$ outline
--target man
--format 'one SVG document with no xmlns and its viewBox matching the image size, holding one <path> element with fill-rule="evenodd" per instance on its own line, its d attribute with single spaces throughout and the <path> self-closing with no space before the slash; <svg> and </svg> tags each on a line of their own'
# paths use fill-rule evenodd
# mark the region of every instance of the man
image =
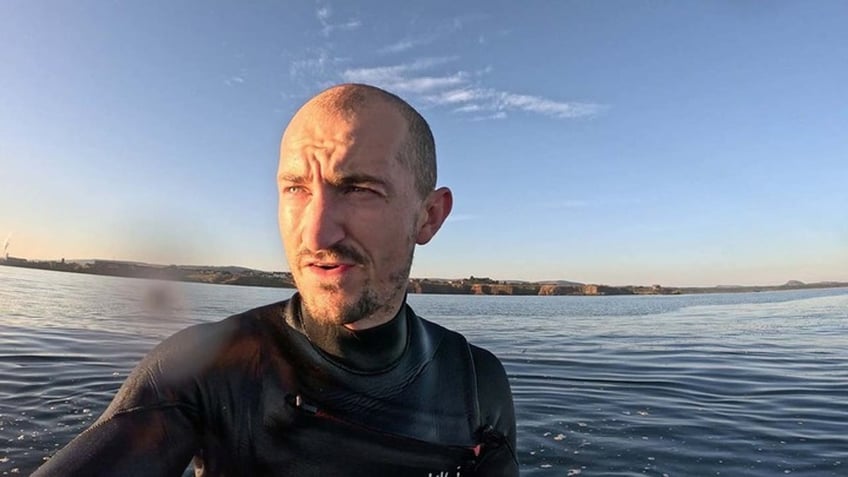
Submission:
<svg viewBox="0 0 848 477">
<path fill-rule="evenodd" d="M 415 245 L 427 243 L 437 232 L 453 207 L 450 189 L 436 187 L 435 147 L 428 124 L 414 109 L 398 97 L 372 86 L 348 84 L 327 89 L 305 104 L 293 117 L 282 138 L 278 176 L 280 232 L 298 292 L 289 300 L 255 309 L 219 322 L 191 327 L 169 338 L 152 351 L 132 373 L 101 418 L 37 471 L 35 476 L 180 475 L 193 456 L 196 475 L 211 476 L 463 476 L 517 475 L 514 410 L 506 375 L 499 361 L 486 351 L 468 344 L 462 336 L 419 318 L 404 301 Z"/>
</svg>

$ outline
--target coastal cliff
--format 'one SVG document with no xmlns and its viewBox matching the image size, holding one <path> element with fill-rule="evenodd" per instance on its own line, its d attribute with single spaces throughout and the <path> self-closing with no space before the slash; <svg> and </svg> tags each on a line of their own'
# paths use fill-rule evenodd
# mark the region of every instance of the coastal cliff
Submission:
<svg viewBox="0 0 848 477">
<path fill-rule="evenodd" d="M 783 285 L 768 286 L 665 287 L 660 285 L 640 286 L 614 286 L 563 281 L 544 282 L 500 281 L 484 277 L 471 277 L 462 279 L 424 279 L 414 278 L 409 281 L 408 292 L 416 294 L 435 294 L 545 296 L 566 295 L 581 296 L 628 295 L 662 295 L 708 293 L 752 292 L 817 288 L 848 287 L 848 283 L 838 282 L 821 282 L 808 284 L 792 279 Z M 268 272 L 233 266 L 229 267 L 160 265 L 133 262 L 106 260 L 64 261 L 36 261 L 13 257 L 0 258 L 0 265 L 77 273 L 217 284 L 287 288 L 296 288 L 290 272 Z"/>
</svg>

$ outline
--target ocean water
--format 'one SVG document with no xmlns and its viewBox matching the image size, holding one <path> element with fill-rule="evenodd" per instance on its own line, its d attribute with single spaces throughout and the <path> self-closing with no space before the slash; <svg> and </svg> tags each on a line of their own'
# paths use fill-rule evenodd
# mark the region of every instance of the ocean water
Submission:
<svg viewBox="0 0 848 477">
<path fill-rule="evenodd" d="M 472 342 L 490 349 L 503 360 L 512 385 L 518 421 L 518 451 L 524 476 L 848 476 L 848 288 L 760 293 L 678 296 L 558 297 L 512 297 L 411 295 L 408 301 L 419 314 L 465 334 Z M 26 475 L 97 418 L 136 362 L 160 340 L 191 324 L 218 320 L 236 312 L 289 297 L 291 290 L 150 281 L 0 267 L 0 475 Z"/>
</svg>

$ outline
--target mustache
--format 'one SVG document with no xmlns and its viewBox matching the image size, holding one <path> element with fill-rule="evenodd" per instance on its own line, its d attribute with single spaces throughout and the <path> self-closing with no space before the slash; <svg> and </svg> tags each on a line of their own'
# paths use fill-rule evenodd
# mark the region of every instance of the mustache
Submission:
<svg viewBox="0 0 848 477">
<path fill-rule="evenodd" d="M 367 264 L 367 259 L 364 255 L 354 248 L 348 245 L 342 244 L 336 244 L 331 247 L 313 252 L 306 249 L 301 249 L 298 253 L 297 257 L 299 262 L 302 263 L 305 261 L 342 261 L 353 262 L 360 265 Z"/>
</svg>

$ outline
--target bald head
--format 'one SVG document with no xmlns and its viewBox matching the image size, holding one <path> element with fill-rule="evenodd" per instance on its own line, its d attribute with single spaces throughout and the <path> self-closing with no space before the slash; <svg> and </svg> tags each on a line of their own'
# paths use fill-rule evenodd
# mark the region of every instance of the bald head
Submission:
<svg viewBox="0 0 848 477">
<path fill-rule="evenodd" d="M 280 144 L 280 160 L 277 174 L 280 231 L 290 268 L 305 308 L 312 317 L 322 317 L 324 323 L 363 329 L 385 323 L 395 316 L 403 303 L 415 247 L 429 242 L 441 227 L 452 208 L 452 193 L 446 186 L 435 190 L 435 157 L 432 133 L 420 114 L 398 97 L 374 87 L 355 84 L 347 84 L 328 89 L 314 97 L 298 110 L 287 127 Z"/>
<path fill-rule="evenodd" d="M 425 197 L 435 189 L 437 176 L 435 147 L 433 135 L 427 122 L 412 106 L 398 96 L 376 87 L 362 84 L 341 84 L 323 91 L 308 101 L 301 109 L 315 107 L 321 110 L 341 115 L 345 117 L 352 117 L 371 107 L 377 102 L 388 105 L 400 114 L 406 123 L 406 134 L 397 159 L 411 171 L 414 177 L 416 190 L 421 198 Z"/>
</svg>

